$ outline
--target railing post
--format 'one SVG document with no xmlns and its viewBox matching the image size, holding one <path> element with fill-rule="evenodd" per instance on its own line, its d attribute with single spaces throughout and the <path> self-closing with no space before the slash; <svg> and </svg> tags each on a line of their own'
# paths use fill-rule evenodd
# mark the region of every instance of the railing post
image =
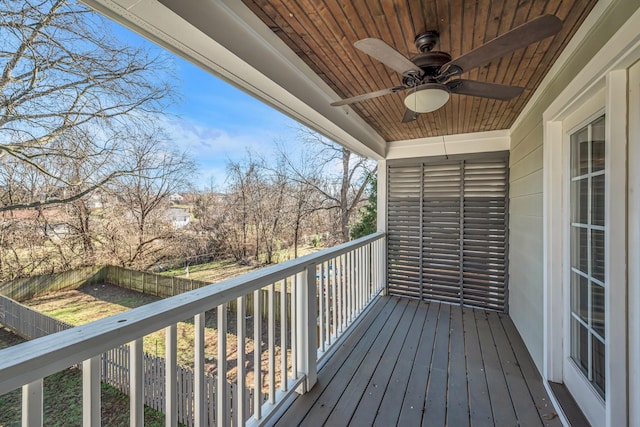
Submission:
<svg viewBox="0 0 640 427">
<path fill-rule="evenodd" d="M 299 370 L 306 376 L 306 380 L 302 388 L 297 390 L 301 394 L 309 391 L 317 381 L 317 314 L 315 263 L 306 267 L 304 274 L 306 277 L 296 283 L 297 288 L 296 297 L 297 337 L 296 342 L 299 347 L 297 354 L 297 365 Z"/>
<path fill-rule="evenodd" d="M 43 426 L 43 380 L 41 379 L 34 382 L 27 384 L 22 387 L 22 426 L 25 427 Z"/>
<path fill-rule="evenodd" d="M 100 355 L 83 361 L 82 373 L 83 379 L 83 427 L 96 427 L 101 425 L 101 395 L 100 360 Z"/>
</svg>

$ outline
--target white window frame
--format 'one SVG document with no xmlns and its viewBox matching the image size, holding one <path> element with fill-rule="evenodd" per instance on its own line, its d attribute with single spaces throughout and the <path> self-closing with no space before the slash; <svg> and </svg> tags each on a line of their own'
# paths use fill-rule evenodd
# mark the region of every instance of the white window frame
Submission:
<svg viewBox="0 0 640 427">
<path fill-rule="evenodd" d="M 577 121 L 578 112 L 591 102 L 597 110 L 603 107 L 606 115 L 606 168 L 609 173 L 606 185 L 606 214 L 607 222 L 605 256 L 607 275 L 605 282 L 609 284 L 606 294 L 606 333 L 607 339 L 606 362 L 606 400 L 604 417 L 596 419 L 597 415 L 589 412 L 594 409 L 582 404 L 581 408 L 594 425 L 618 426 L 638 422 L 637 409 L 631 410 L 629 396 L 638 397 L 635 380 L 629 380 L 631 366 L 637 367 L 637 361 L 629 360 L 637 356 L 637 349 L 628 346 L 628 331 L 638 333 L 638 326 L 627 322 L 628 309 L 639 305 L 628 298 L 627 256 L 632 253 L 637 254 L 638 239 L 627 240 L 627 188 L 628 68 L 640 58 L 640 11 L 637 11 L 576 76 L 544 113 L 544 168 L 543 173 L 544 199 L 544 349 L 543 374 L 546 380 L 562 382 L 564 377 L 564 346 L 571 344 L 565 341 L 565 319 L 568 293 L 564 286 L 567 267 L 567 241 L 556 236 L 564 236 L 568 216 L 564 200 L 569 196 L 563 183 L 568 179 L 566 143 L 569 121 L 572 114 Z M 584 109 L 582 119 L 587 120 Z"/>
</svg>

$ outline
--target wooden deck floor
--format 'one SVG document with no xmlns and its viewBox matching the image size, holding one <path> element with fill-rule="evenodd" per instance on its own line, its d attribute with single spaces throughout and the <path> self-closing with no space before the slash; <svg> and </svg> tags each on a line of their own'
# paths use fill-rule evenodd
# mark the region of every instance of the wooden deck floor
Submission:
<svg viewBox="0 0 640 427">
<path fill-rule="evenodd" d="M 299 397 L 276 424 L 281 426 L 314 425 L 341 426 L 394 426 L 522 426 L 561 425 L 532 361 L 510 318 L 503 314 L 437 303 L 423 303 L 403 298 L 381 297 L 364 319 L 319 372 L 318 384 L 308 393 Z"/>
</svg>

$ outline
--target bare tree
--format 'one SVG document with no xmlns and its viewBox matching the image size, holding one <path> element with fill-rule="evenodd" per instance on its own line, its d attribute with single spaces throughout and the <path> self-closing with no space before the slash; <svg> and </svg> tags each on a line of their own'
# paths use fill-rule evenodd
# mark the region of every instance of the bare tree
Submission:
<svg viewBox="0 0 640 427">
<path fill-rule="evenodd" d="M 130 137 L 130 131 L 148 119 L 148 115 L 162 111 L 172 94 L 169 84 L 170 62 L 165 56 L 152 54 L 142 49 L 125 46 L 114 37 L 106 20 L 83 5 L 65 0 L 30 0 L 22 1 L 0 0 L 0 169 L 17 161 L 21 164 L 19 182 L 27 175 L 33 177 L 29 189 L 24 185 L 9 198 L 0 197 L 0 211 L 22 208 L 31 208 L 77 200 L 118 176 L 137 172 L 110 161 Z M 2 174 L 0 187 L 17 186 L 6 181 L 8 174 Z M 77 165 L 74 175 L 66 173 L 70 164 Z"/>
<path fill-rule="evenodd" d="M 338 145 L 328 140 L 321 135 L 300 126 L 298 130 L 299 137 L 305 144 L 305 149 L 301 157 L 297 159 L 293 158 L 283 145 L 280 145 L 280 155 L 285 161 L 290 174 L 290 179 L 304 189 L 312 189 L 318 196 L 315 210 L 328 210 L 336 213 L 336 223 L 339 229 L 339 240 L 348 242 L 350 235 L 349 228 L 353 215 L 357 210 L 359 205 L 365 200 L 363 196 L 370 176 L 375 175 L 376 168 L 372 161 L 360 156 L 346 148 Z"/>
<path fill-rule="evenodd" d="M 196 170 L 195 162 L 185 153 L 171 149 L 162 132 L 158 130 L 144 137 L 140 137 L 132 143 L 121 159 L 126 168 L 138 173 L 117 177 L 109 187 L 120 203 L 114 211 L 116 217 L 114 223 L 107 225 L 109 236 L 120 235 L 119 239 L 115 240 L 114 244 L 122 246 L 122 250 L 112 246 L 111 253 L 117 254 L 121 264 L 147 268 L 160 258 L 167 256 L 168 242 L 175 234 L 166 216 L 170 195 L 188 189 Z"/>
</svg>

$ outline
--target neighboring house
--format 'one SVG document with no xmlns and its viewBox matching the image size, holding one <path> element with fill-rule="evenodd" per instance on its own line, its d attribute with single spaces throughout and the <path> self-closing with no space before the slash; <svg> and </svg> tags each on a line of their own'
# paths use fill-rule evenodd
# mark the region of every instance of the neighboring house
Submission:
<svg viewBox="0 0 640 427">
<path fill-rule="evenodd" d="M 89 197 L 86 203 L 89 210 L 90 209 L 100 209 L 104 208 L 104 197 L 102 193 L 100 192 L 93 192 Z"/>
<path fill-rule="evenodd" d="M 640 3 L 636 0 L 545 0 L 490 2 L 412 2 L 298 2 L 287 0 L 186 2 L 182 1 L 84 0 L 88 4 L 226 80 L 344 146 L 378 161 L 378 227 L 387 240 L 383 250 L 356 253 L 335 262 L 362 276 L 383 266 L 386 294 L 506 311 L 533 360 L 527 381 L 540 377 L 556 404 L 571 395 L 591 426 L 640 426 L 640 112 Z M 399 94 L 408 57 L 416 55 L 411 40 L 416 33 L 430 28 L 441 33 L 436 48 L 458 57 L 545 11 L 558 14 L 564 25 L 558 35 L 486 63 L 484 51 L 461 79 L 524 86 L 523 94 L 509 102 L 446 94 L 442 86 L 437 94 L 450 100 L 440 109 L 416 118 L 405 106 L 417 104 L 418 87 Z M 283 279 L 272 265 L 262 282 L 257 271 L 219 287 L 191 295 L 190 306 L 181 298 L 181 313 L 167 301 L 151 314 L 131 310 L 121 325 L 100 324 L 113 346 L 139 339 L 154 327 L 167 327 L 167 341 L 175 343 L 175 323 L 161 323 L 164 313 L 177 321 L 193 315 L 203 332 L 205 311 L 217 306 L 220 324 L 226 324 L 226 303 L 236 303 L 242 320 L 246 294 Z M 319 309 L 331 307 L 326 286 L 309 290 L 316 270 L 326 268 L 323 257 L 318 265 L 297 260 L 286 267 L 299 278 L 296 311 L 296 375 L 289 390 L 305 391 L 316 383 L 317 354 L 325 350 L 324 337 L 336 332 L 321 326 L 338 312 L 329 310 L 315 322 Z M 510 348 L 499 354 L 493 346 L 491 352 L 508 367 L 479 373 L 486 382 L 501 382 L 497 388 L 471 389 L 479 383 L 464 382 L 460 395 L 464 405 L 495 391 L 513 413 L 519 397 L 530 396 L 524 382 L 513 385 L 511 373 L 522 368 L 512 360 Z M 440 382 L 424 382 L 424 387 L 441 387 L 441 399 L 420 402 L 416 409 L 442 408 L 455 393 L 447 384 L 459 372 L 445 364 L 438 369 Z M 41 367 L 51 354 L 42 351 L 17 367 L 26 390 L 51 371 L 27 375 L 28 367 Z M 416 384 L 417 372 L 398 380 L 372 381 L 371 393 L 392 393 L 397 387 Z M 366 55 L 353 44 L 366 37 L 379 37 L 399 50 L 401 57 L 378 44 Z M 329 107 L 334 101 L 388 88 L 387 95 L 348 106 Z M 430 341 L 456 355 L 447 335 L 462 329 L 452 316 L 451 326 Z M 456 353 L 461 366 L 487 354 L 463 348 Z M 84 351 L 85 364 L 99 374 L 99 353 Z M 360 409 L 377 416 L 380 402 L 362 398 Z M 556 422 L 554 415 L 544 420 L 521 419 L 504 425 L 531 425 Z M 0 357 L 0 376 L 11 377 L 11 366 Z M 419 348 L 420 328 L 405 340 Z M 248 356 L 240 352 L 236 364 L 243 370 Z M 564 422 L 571 412 L 558 405 L 558 415 Z M 470 84 L 453 78 L 449 90 Z M 364 300 L 368 281 L 353 300 Z M 410 324 L 394 332 L 404 340 Z M 276 403 L 266 402 L 264 411 L 281 409 Z M 485 414 L 499 418 L 496 408 L 490 406 Z M 70 356 L 56 367 L 79 362 Z M 326 365 L 341 370 L 341 363 L 330 360 Z M 112 337 L 123 330 L 128 334 L 119 341 Z M 89 334 L 85 346 L 100 342 Z M 448 408 L 445 414 L 455 416 L 460 408 Z M 91 415 L 100 411 L 93 397 Z M 398 358 L 385 359 L 381 371 Z M 204 367 L 204 343 L 198 353 Z M 332 411 L 324 403 L 317 413 Z M 218 408 L 224 412 L 226 403 L 218 399 Z M 475 327 L 463 333 L 481 334 Z M 378 53 L 387 66 L 373 59 Z M 423 373 L 431 369 L 416 362 Z M 132 324 L 141 326 L 135 335 Z"/>
<path fill-rule="evenodd" d="M 39 230 L 40 234 L 51 237 L 61 237 L 70 233 L 69 221 L 69 215 L 63 210 L 58 208 L 50 207 L 40 211 L 33 209 L 21 209 L 3 212 L 1 216 L 3 223 L 15 223 L 19 225 L 24 225 L 31 229 Z"/>
<path fill-rule="evenodd" d="M 177 193 L 176 193 L 169 195 L 169 200 L 173 203 L 180 203 L 184 201 L 185 200 L 184 196 L 181 195 Z"/>
<path fill-rule="evenodd" d="M 184 228 L 189 225 L 191 219 L 191 215 L 187 210 L 180 208 L 168 208 L 165 213 L 165 217 L 172 225 L 174 229 L 179 230 Z"/>
</svg>

